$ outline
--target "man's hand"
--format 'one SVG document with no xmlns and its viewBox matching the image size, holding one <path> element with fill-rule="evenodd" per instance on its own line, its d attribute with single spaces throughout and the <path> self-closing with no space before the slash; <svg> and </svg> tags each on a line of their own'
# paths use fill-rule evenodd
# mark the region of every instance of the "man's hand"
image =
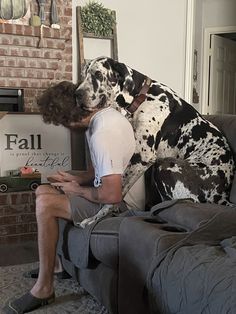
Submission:
<svg viewBox="0 0 236 314">
<path fill-rule="evenodd" d="M 79 176 L 72 175 L 66 172 L 60 171 L 57 172 L 57 173 L 47 177 L 47 180 L 52 183 L 59 182 L 68 182 L 75 181 L 77 182 L 79 178 L 77 177 Z"/>
<path fill-rule="evenodd" d="M 79 194 L 80 190 L 81 187 L 80 187 L 79 183 L 75 181 L 70 181 L 72 182 L 57 182 L 51 183 L 51 185 L 58 189 L 60 189 L 66 194 Z"/>
</svg>

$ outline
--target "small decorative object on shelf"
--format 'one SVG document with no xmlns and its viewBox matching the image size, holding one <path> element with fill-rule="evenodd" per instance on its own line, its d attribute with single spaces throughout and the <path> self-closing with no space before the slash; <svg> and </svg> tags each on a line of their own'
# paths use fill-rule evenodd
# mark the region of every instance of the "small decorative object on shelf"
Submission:
<svg viewBox="0 0 236 314">
<path fill-rule="evenodd" d="M 0 17 L 5 20 L 16 19 L 18 19 L 22 17 L 26 14 L 27 11 L 26 2 L 25 0 L 12 1 L 8 1 L 0 0 Z"/>
<path fill-rule="evenodd" d="M 39 16 L 42 24 L 44 24 L 45 18 L 45 8 L 44 10 L 45 6 L 46 0 L 38 0 L 39 4 Z"/>
<path fill-rule="evenodd" d="M 59 22 L 57 9 L 56 0 L 51 0 L 51 27 L 53 28 L 60 29 L 60 25 L 57 23 Z"/>
<path fill-rule="evenodd" d="M 17 24 L 27 25 L 29 24 L 30 14 L 30 0 L 0 0 L 0 23 Z"/>
<path fill-rule="evenodd" d="M 93 1 L 92 1 L 85 5 L 86 6 L 81 7 L 81 18 L 83 31 L 88 33 L 92 33 L 98 36 L 111 36 L 113 32 L 113 29 L 115 22 L 116 24 L 115 17 L 112 12 L 112 11 L 106 8 L 100 3 Z"/>
<path fill-rule="evenodd" d="M 40 26 L 41 25 L 41 21 L 39 16 L 37 15 L 33 15 L 32 17 L 31 15 L 30 21 L 30 25 L 36 27 L 36 26 Z"/>
</svg>

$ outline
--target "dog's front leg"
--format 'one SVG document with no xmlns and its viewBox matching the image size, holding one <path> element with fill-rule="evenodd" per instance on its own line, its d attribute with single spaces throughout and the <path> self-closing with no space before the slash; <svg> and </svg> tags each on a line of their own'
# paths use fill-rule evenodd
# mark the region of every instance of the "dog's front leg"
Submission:
<svg viewBox="0 0 236 314">
<path fill-rule="evenodd" d="M 98 213 L 91 217 L 85 219 L 81 222 L 77 224 L 84 229 L 86 226 L 91 224 L 99 220 L 105 216 L 107 216 L 112 210 L 114 205 L 106 204 L 108 205 L 103 205 L 101 209 L 98 212 Z"/>
<path fill-rule="evenodd" d="M 123 176 L 123 186 L 122 193 L 123 197 L 125 196 L 130 189 L 135 183 L 145 172 L 152 164 L 152 163 L 144 165 L 143 165 L 140 163 L 136 164 L 132 164 L 130 163 L 127 167 Z"/>
</svg>

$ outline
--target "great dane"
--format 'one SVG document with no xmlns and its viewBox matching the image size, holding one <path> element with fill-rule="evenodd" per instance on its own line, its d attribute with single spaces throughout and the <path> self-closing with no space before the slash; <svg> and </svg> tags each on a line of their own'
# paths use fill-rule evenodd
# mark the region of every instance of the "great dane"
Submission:
<svg viewBox="0 0 236 314">
<path fill-rule="evenodd" d="M 133 126 L 136 142 L 136 150 L 125 172 L 123 180 L 123 196 L 127 192 L 140 176 L 152 165 L 154 166 L 155 181 L 162 199 L 165 200 L 179 198 L 190 198 L 197 202 L 208 202 L 222 204 L 227 204 L 228 195 L 233 176 L 234 162 L 230 148 L 223 134 L 211 123 L 206 120 L 192 106 L 182 99 L 169 87 L 152 79 L 122 63 L 106 57 L 100 57 L 93 60 L 85 66 L 83 80 L 76 90 L 77 105 L 84 110 L 91 111 L 100 108 L 112 106 L 123 113 Z M 109 206 L 105 207 L 95 216 L 84 223 L 89 223 L 107 214 Z"/>
</svg>

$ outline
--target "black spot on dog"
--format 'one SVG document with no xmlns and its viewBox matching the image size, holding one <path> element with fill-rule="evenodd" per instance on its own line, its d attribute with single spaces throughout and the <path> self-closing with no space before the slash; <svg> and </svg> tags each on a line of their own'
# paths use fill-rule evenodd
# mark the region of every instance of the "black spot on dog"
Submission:
<svg viewBox="0 0 236 314">
<path fill-rule="evenodd" d="M 155 117 L 152 117 L 152 120 L 155 121 L 156 121 Z"/>
<path fill-rule="evenodd" d="M 205 203 L 206 201 L 205 193 L 201 190 L 199 190 L 198 195 L 198 199 L 200 203 Z"/>
<path fill-rule="evenodd" d="M 185 134 L 182 138 L 182 140 L 179 144 L 178 142 L 177 146 L 180 150 L 181 149 L 186 146 L 186 145 L 189 141 L 190 140 L 190 136 L 186 135 Z"/>
<path fill-rule="evenodd" d="M 96 92 L 98 88 L 98 83 L 96 77 L 93 75 L 91 76 L 92 80 L 93 90 L 96 94 Z"/>
<path fill-rule="evenodd" d="M 166 102 L 167 98 L 166 96 L 162 96 L 158 99 L 162 102 Z"/>
<path fill-rule="evenodd" d="M 163 93 L 164 91 L 160 86 L 156 85 L 152 85 L 149 89 L 149 94 L 152 94 L 154 96 L 158 96 L 158 95 Z"/>
<path fill-rule="evenodd" d="M 103 76 L 101 72 L 100 71 L 96 71 L 95 74 L 95 78 L 101 82 L 103 81 Z"/>
<path fill-rule="evenodd" d="M 104 67 L 109 70 L 110 69 L 110 65 L 108 61 L 106 60 L 103 64 Z"/>
<path fill-rule="evenodd" d="M 147 144 L 150 148 L 151 147 L 154 145 L 154 136 L 153 135 L 149 135 L 147 139 Z"/>
<path fill-rule="evenodd" d="M 200 124 L 193 127 L 192 130 L 192 138 L 196 141 L 198 141 L 206 136 L 207 133 L 206 133 L 208 129 L 206 124 L 204 123 L 200 123 Z"/>
<path fill-rule="evenodd" d="M 223 171 L 222 170 L 218 170 L 217 173 L 219 177 L 219 178 L 224 180 L 225 179 L 225 175 Z"/>
<path fill-rule="evenodd" d="M 116 101 L 120 107 L 124 108 L 128 106 L 129 104 L 126 103 L 124 98 L 123 95 L 118 95 L 116 99 Z"/>
<path fill-rule="evenodd" d="M 231 155 L 229 151 L 228 151 L 224 154 L 226 155 L 221 155 L 219 159 L 220 159 L 220 161 L 224 163 L 228 163 L 230 161 L 231 157 Z"/>
<path fill-rule="evenodd" d="M 141 155 L 137 153 L 133 154 L 133 155 L 130 161 L 132 165 L 136 164 L 141 162 Z"/>
<path fill-rule="evenodd" d="M 149 96 L 145 99 L 148 101 L 154 101 L 156 99 Z"/>
<path fill-rule="evenodd" d="M 215 195 L 214 196 L 214 203 L 218 203 L 221 198 L 221 195 L 217 194 Z"/>
</svg>

